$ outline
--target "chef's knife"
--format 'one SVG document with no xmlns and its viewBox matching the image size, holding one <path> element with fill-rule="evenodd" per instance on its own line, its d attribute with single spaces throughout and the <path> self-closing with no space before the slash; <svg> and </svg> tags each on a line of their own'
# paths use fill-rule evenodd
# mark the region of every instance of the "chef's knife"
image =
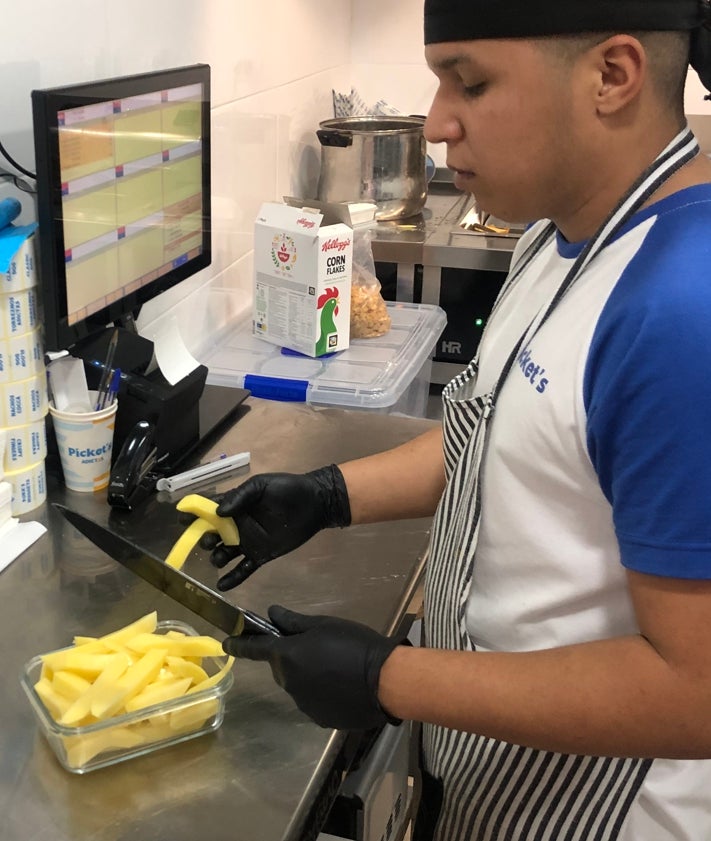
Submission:
<svg viewBox="0 0 711 841">
<path fill-rule="evenodd" d="M 54 503 L 54 507 L 58 509 L 69 522 L 101 550 L 158 589 L 210 623 L 230 635 L 239 635 L 243 633 L 280 635 L 279 630 L 270 622 L 257 614 L 234 605 L 201 583 L 181 571 L 166 565 L 164 561 L 125 538 L 61 504 Z"/>
</svg>

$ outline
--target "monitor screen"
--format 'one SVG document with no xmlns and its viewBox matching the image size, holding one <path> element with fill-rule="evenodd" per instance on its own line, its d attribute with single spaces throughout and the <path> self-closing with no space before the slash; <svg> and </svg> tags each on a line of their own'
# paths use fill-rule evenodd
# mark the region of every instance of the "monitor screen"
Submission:
<svg viewBox="0 0 711 841">
<path fill-rule="evenodd" d="M 136 314 L 142 304 L 210 263 L 210 70 L 207 64 L 179 68 L 32 92 L 37 180 L 40 273 L 46 350 L 64 349 L 108 326 Z"/>
</svg>

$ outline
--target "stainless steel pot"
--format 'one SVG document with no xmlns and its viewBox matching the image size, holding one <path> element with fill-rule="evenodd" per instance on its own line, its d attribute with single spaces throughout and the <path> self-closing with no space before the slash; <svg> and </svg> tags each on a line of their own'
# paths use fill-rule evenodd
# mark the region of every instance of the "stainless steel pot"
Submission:
<svg viewBox="0 0 711 841">
<path fill-rule="evenodd" d="M 423 133 L 424 117 L 367 116 L 330 119 L 321 122 L 317 135 L 321 145 L 321 166 L 318 187 L 318 199 L 322 201 L 370 201 L 377 205 L 376 219 L 380 221 L 404 218 L 415 215 L 424 207 L 427 195 L 426 164 L 426 143 Z"/>
</svg>

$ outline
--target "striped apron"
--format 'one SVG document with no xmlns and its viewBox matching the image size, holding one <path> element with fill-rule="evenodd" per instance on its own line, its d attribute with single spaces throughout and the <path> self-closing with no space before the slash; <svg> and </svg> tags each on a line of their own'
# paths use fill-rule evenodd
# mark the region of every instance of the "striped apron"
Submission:
<svg viewBox="0 0 711 841">
<path fill-rule="evenodd" d="M 613 841 L 618 838 L 629 809 L 650 766 L 650 760 L 574 756 L 531 749 L 426 723 L 422 728 L 423 802 L 414 836 L 418 841 L 431 838 L 437 841 Z M 434 518 L 425 583 L 425 640 L 428 647 L 469 651 L 475 650 L 466 628 L 466 609 L 471 585 L 481 511 L 481 466 L 498 394 L 516 358 L 591 260 L 611 241 L 625 223 L 670 176 L 698 153 L 698 145 L 688 128 L 678 135 L 639 179 L 579 255 L 550 304 L 538 314 L 510 354 L 492 391 L 476 397 L 478 357 L 444 389 L 444 458 L 447 483 Z M 552 224 L 545 228 L 516 262 L 498 300 L 497 305 L 535 257 L 556 233 Z"/>
</svg>

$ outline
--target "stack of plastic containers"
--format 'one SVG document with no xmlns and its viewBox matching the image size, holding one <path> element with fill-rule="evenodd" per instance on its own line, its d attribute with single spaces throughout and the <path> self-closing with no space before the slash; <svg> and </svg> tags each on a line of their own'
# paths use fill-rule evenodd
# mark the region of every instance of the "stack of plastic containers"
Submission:
<svg viewBox="0 0 711 841">
<path fill-rule="evenodd" d="M 45 419 L 48 409 L 46 378 L 40 328 L 34 248 L 34 226 L 17 227 L 8 224 L 0 228 L 0 518 L 5 510 L 1 505 L 8 492 L 2 485 L 10 485 L 11 514 L 15 517 L 33 510 L 46 500 L 45 458 L 47 453 Z M 0 211 L 5 203 L 0 201 Z"/>
</svg>

